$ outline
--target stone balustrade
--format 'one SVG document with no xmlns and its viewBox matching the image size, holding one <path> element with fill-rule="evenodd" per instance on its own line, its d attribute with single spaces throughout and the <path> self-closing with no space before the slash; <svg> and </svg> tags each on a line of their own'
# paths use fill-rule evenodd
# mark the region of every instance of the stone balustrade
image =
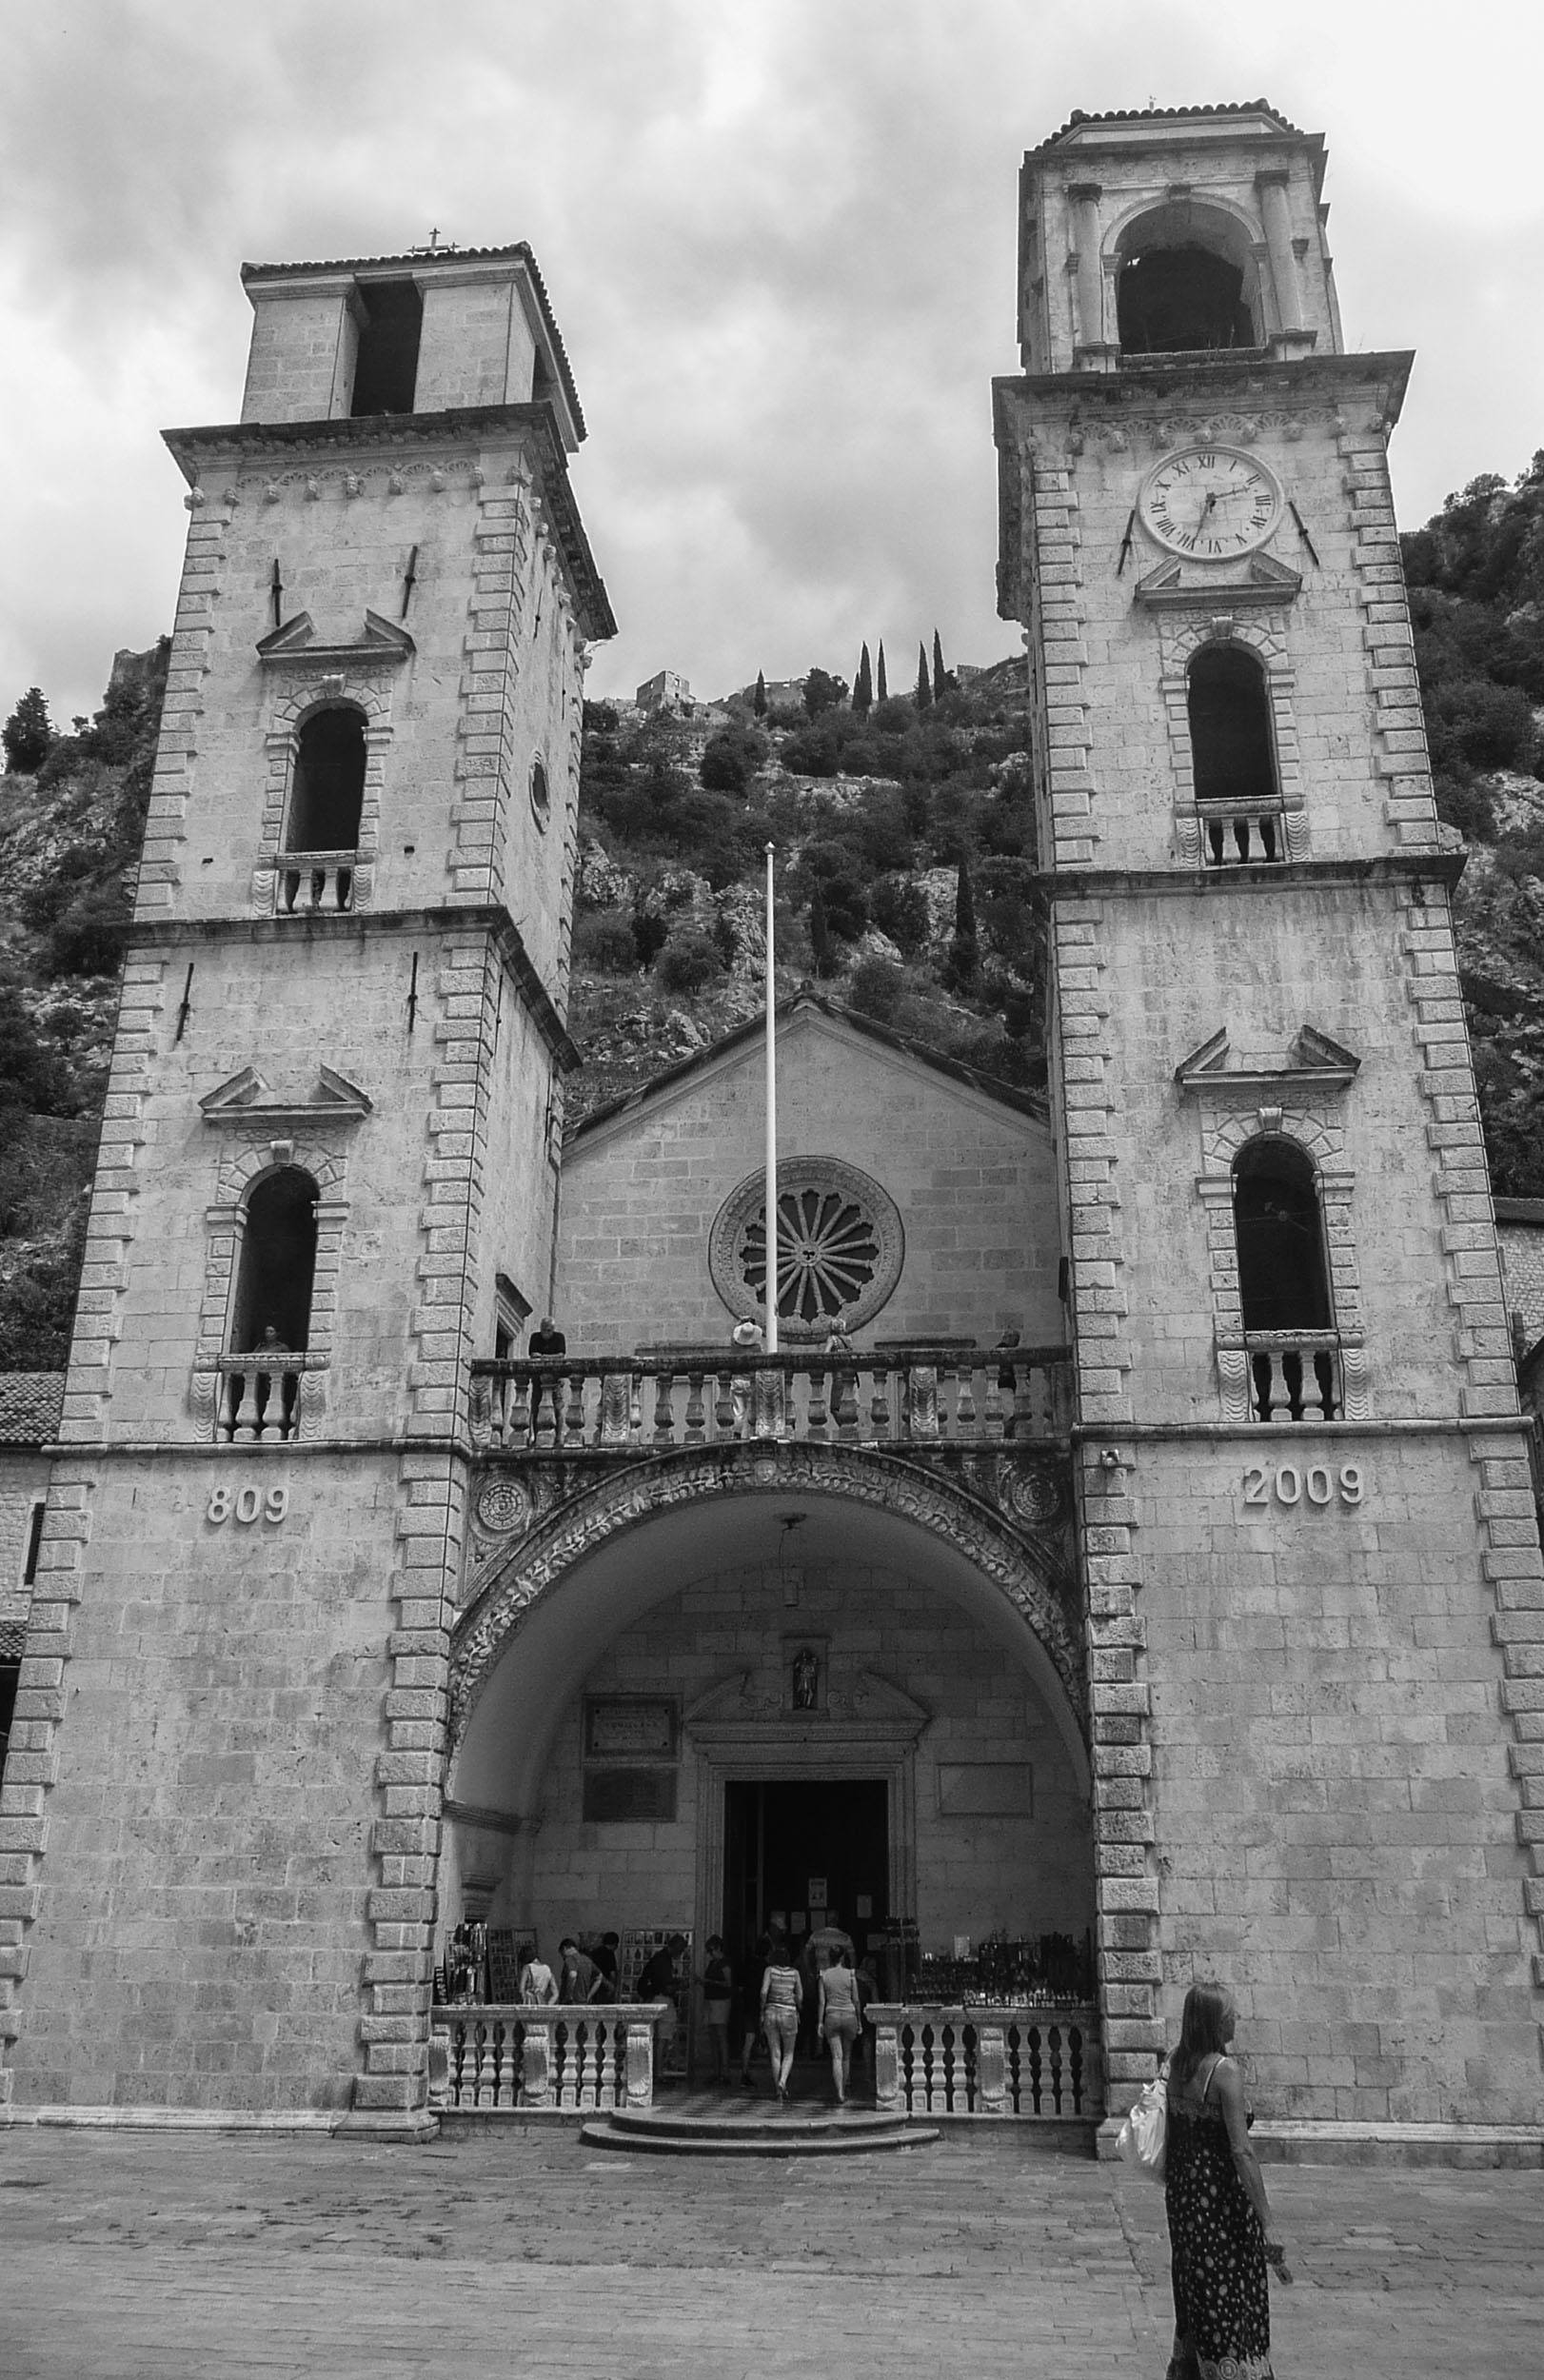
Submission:
<svg viewBox="0 0 1544 2380">
<path fill-rule="evenodd" d="M 1282 862 L 1288 855 L 1283 815 L 1279 802 L 1240 802 L 1209 803 L 1199 811 L 1201 864 L 1211 867 Z"/>
<path fill-rule="evenodd" d="M 266 1356 L 253 1352 L 221 1357 L 216 1367 L 215 1437 L 221 1442 L 247 1444 L 284 1441 L 299 1437 L 306 1418 L 319 1408 L 322 1391 L 321 1371 L 326 1359 L 286 1350 L 282 1355 Z"/>
<path fill-rule="evenodd" d="M 274 899 L 276 916 L 346 913 L 352 910 L 358 854 L 353 850 L 279 853 L 273 863 L 275 873 Z"/>
<path fill-rule="evenodd" d="M 438 2108 L 500 2112 L 599 2112 L 647 2107 L 654 2102 L 655 2032 L 666 2011 L 657 2003 L 535 2008 L 517 2003 L 440 2005 L 433 2009 L 430 2052 L 430 2100 Z"/>
<path fill-rule="evenodd" d="M 1095 2120 L 1103 2114 L 1103 2079 L 1097 2012 L 1093 2006 L 875 2004 L 867 2012 L 875 2030 L 876 2107 L 881 2112 L 1030 2120 Z"/>
<path fill-rule="evenodd" d="M 1070 1364 L 1065 1349 L 992 1349 L 910 1344 L 836 1358 L 806 1350 L 748 1358 L 685 1353 L 676 1358 L 478 1361 L 473 1364 L 473 1436 L 480 1444 L 517 1454 L 604 1448 L 656 1450 L 747 1438 L 910 1446 L 1054 1438 L 1065 1433 L 1070 1419 Z"/>
<path fill-rule="evenodd" d="M 1249 1404 L 1251 1418 L 1279 1423 L 1334 1421 L 1342 1418 L 1344 1410 L 1341 1342 L 1336 1333 L 1246 1333 L 1244 1343 L 1249 1374 Z"/>
</svg>

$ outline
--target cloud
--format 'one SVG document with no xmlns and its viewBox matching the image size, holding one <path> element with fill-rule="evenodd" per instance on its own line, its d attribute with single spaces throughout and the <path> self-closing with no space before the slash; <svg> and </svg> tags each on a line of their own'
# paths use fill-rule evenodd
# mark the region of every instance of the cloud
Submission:
<svg viewBox="0 0 1544 2380">
<path fill-rule="evenodd" d="M 1047 0 L 964 0 L 947 11 L 916 0 L 449 0 L 432 12 L 398 0 L 272 0 L 261 12 L 169 0 L 64 0 L 8 21 L 7 149 L 0 167 L 0 407 L 8 427 L 0 704 L 36 679 L 61 714 L 96 705 L 115 645 L 147 642 L 169 622 L 186 515 L 157 432 L 164 424 L 229 419 L 239 405 L 248 323 L 239 262 L 395 251 L 439 231 L 467 245 L 527 237 L 543 262 L 592 430 L 574 481 L 624 632 L 597 660 L 591 688 L 622 691 L 668 663 L 706 692 L 819 660 L 847 675 L 864 637 L 901 657 L 938 624 L 951 657 L 982 660 L 1015 649 L 1018 631 L 996 619 L 991 375 L 1013 370 L 1016 177 L 1020 154 L 1080 106 L 1094 109 L 1257 95 L 1329 136 L 1337 271 L 1351 343 L 1423 349 L 1395 463 L 1403 515 L 1415 521 L 1480 469 L 1516 470 L 1544 438 L 1534 413 L 1544 333 L 1524 292 L 1538 286 L 1544 221 L 1533 180 L 1533 13 L 1471 0 L 1463 42 L 1424 52 L 1406 9 L 1303 0 L 1282 20 L 1231 20 L 1201 0 L 1089 0 L 1075 13 Z"/>
</svg>

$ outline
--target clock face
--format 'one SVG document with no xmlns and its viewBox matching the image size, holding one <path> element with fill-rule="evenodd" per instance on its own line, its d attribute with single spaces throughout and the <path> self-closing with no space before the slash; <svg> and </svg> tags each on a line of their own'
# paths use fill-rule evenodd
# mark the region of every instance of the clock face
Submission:
<svg viewBox="0 0 1544 2380">
<path fill-rule="evenodd" d="M 1204 562 L 1224 562 L 1259 545 L 1269 538 L 1277 524 L 1283 502 L 1280 487 L 1264 465 L 1247 453 L 1218 446 L 1197 446 L 1167 458 L 1148 476 L 1138 505 L 1145 526 L 1161 545 L 1178 554 Z"/>
</svg>

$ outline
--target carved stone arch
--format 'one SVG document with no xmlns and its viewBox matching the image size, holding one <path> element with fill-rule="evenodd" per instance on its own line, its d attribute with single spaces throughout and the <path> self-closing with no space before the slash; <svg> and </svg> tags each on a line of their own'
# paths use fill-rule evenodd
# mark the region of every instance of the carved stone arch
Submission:
<svg viewBox="0 0 1544 2380">
<path fill-rule="evenodd" d="M 189 1409 L 205 1432 L 212 1425 L 217 1398 L 219 1365 L 225 1355 L 249 1194 L 264 1177 L 289 1165 L 307 1173 L 318 1186 L 316 1252 L 306 1369 L 318 1377 L 307 1385 L 306 1415 L 319 1415 L 335 1334 L 343 1236 L 347 1214 L 345 1156 L 313 1140 L 288 1138 L 253 1140 L 224 1149 L 217 1169 L 214 1200 L 206 1211 L 206 1269 L 189 1396 Z"/>
<path fill-rule="evenodd" d="M 1178 203 L 1150 190 L 1135 197 L 1105 225 L 1100 246 L 1100 261 L 1105 283 L 1106 320 L 1114 332 L 1117 322 L 1118 284 L 1132 232 L 1146 224 L 1161 225 L 1166 218 L 1195 236 L 1195 246 L 1212 248 L 1207 232 L 1214 231 L 1217 240 L 1214 251 L 1241 272 L 1243 302 L 1248 306 L 1260 345 L 1264 345 L 1276 324 L 1269 250 L 1261 220 L 1241 203 L 1222 192 L 1209 189 L 1201 196 L 1188 196 Z"/>
<path fill-rule="evenodd" d="M 1251 651 L 1264 671 L 1287 858 L 1306 859 L 1310 848 L 1298 741 L 1294 708 L 1295 674 L 1288 653 L 1286 612 L 1273 609 L 1227 611 L 1227 590 L 1220 586 L 1214 597 L 1190 608 L 1159 614 L 1160 687 L 1169 730 L 1176 841 L 1182 861 L 1199 866 L 1202 857 L 1202 817 L 1195 795 L 1195 760 L 1189 719 L 1189 667 L 1197 653 L 1210 644 L 1233 644 Z"/>
<path fill-rule="evenodd" d="M 560 1595 L 574 1566 L 622 1536 L 684 1505 L 742 1497 L 787 1497 L 791 1493 L 824 1494 L 901 1517 L 966 1558 L 975 1574 L 994 1588 L 1028 1630 L 1056 1716 L 1085 1771 L 1088 1757 L 1088 1696 L 1082 1645 L 1058 1596 L 1052 1568 L 1000 1518 L 947 1478 L 857 1447 L 784 1446 L 727 1470 L 720 1453 L 692 1448 L 609 1474 L 558 1507 L 509 1550 L 459 1619 L 451 1639 L 448 1728 L 451 1758 L 460 1751 L 478 1701 L 507 1649 L 536 1608 Z"/>
</svg>

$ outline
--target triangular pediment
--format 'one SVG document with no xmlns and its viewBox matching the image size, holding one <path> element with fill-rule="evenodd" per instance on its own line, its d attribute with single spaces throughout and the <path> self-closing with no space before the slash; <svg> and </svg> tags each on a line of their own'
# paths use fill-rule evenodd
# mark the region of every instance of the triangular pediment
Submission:
<svg viewBox="0 0 1544 2380">
<path fill-rule="evenodd" d="M 215 1125 L 277 1125 L 359 1121 L 372 1112 L 373 1103 L 367 1093 L 338 1071 L 323 1063 L 319 1068 L 315 1086 L 308 1096 L 289 1097 L 274 1093 L 254 1067 L 247 1066 L 198 1101 L 207 1122 Z"/>
<path fill-rule="evenodd" d="M 1355 1079 L 1361 1063 L 1358 1054 L 1307 1022 L 1299 1028 L 1283 1061 L 1279 1065 L 1231 1064 L 1228 1030 L 1223 1026 L 1180 1061 L 1173 1077 L 1181 1090 L 1210 1093 L 1236 1093 L 1253 1098 L 1270 1091 L 1345 1090 Z"/>
<path fill-rule="evenodd" d="M 1202 608 L 1222 615 L 1258 605 L 1278 607 L 1290 603 L 1301 588 L 1302 576 L 1267 554 L 1256 553 L 1240 565 L 1185 565 L 1178 559 L 1167 559 L 1138 580 L 1133 590 L 1135 602 L 1153 607 Z"/>
<path fill-rule="evenodd" d="M 348 642 L 319 641 L 310 613 L 302 610 L 258 641 L 256 648 L 263 664 L 287 664 L 338 668 L 362 663 L 402 662 L 416 650 L 415 643 L 406 626 L 366 607 L 362 636 Z"/>
</svg>

